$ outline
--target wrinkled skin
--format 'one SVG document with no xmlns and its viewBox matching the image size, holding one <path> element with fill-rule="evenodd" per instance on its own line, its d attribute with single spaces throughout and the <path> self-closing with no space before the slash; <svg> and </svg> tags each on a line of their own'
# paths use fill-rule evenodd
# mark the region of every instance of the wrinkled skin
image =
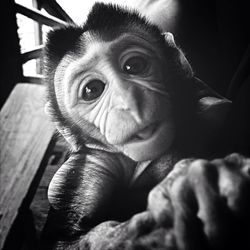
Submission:
<svg viewBox="0 0 250 250">
<path fill-rule="evenodd" d="M 232 154 L 222 159 L 216 159 L 211 161 L 203 160 L 186 159 L 177 163 L 171 173 L 151 191 L 148 197 L 148 209 L 144 212 L 138 214 L 134 216 L 128 221 L 121 223 L 113 221 L 109 221 L 102 223 L 96 227 L 80 240 L 77 244 L 70 246 L 70 249 L 125 249 L 129 250 L 136 249 L 223 249 L 249 249 L 250 244 L 248 236 L 250 223 L 249 219 L 250 199 L 250 160 L 238 154 Z"/>
<path fill-rule="evenodd" d="M 249 232 L 250 184 L 250 160 L 243 157 L 237 154 L 232 154 L 222 159 L 216 159 L 211 161 L 203 160 L 183 160 L 176 164 L 174 170 L 156 187 L 150 192 L 148 200 L 148 208 L 152 213 L 155 220 L 158 226 L 165 225 L 173 223 L 174 232 L 176 243 L 179 249 L 230 249 L 236 247 L 249 245 L 248 239 L 244 238 Z"/>
</svg>

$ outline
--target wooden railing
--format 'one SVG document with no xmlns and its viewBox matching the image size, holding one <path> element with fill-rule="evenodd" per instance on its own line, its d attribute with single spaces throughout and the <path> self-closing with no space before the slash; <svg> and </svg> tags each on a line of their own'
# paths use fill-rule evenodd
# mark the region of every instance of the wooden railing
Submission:
<svg viewBox="0 0 250 250">
<path fill-rule="evenodd" d="M 45 46 L 41 45 L 38 45 L 40 46 L 37 46 L 32 49 L 21 54 L 22 59 L 22 63 L 24 63 L 30 60 L 38 58 L 42 56 L 43 48 Z"/>
<path fill-rule="evenodd" d="M 28 8 L 19 4 L 16 3 L 16 12 L 26 16 L 42 24 L 53 27 L 56 26 L 62 26 L 66 24 L 66 22 L 52 16 L 48 16 L 33 8 Z"/>
<path fill-rule="evenodd" d="M 39 24 L 42 25 L 46 25 L 52 27 L 58 27 L 63 26 L 68 24 L 66 23 L 73 23 L 73 21 L 55 0 L 51 0 L 49 1 L 45 1 L 43 2 L 43 6 L 48 13 L 55 15 L 55 16 L 45 14 L 38 10 L 34 8 L 29 8 L 24 6 L 20 4 L 15 3 L 16 14 L 17 13 L 21 14 L 35 21 Z M 21 54 L 22 64 L 23 64 L 30 60 L 34 59 L 38 59 L 42 57 L 43 45 L 41 44 Z M 35 83 L 41 83 L 43 79 L 43 76 L 39 74 L 36 74 L 32 76 L 24 76 L 21 80 L 22 82 Z"/>
</svg>

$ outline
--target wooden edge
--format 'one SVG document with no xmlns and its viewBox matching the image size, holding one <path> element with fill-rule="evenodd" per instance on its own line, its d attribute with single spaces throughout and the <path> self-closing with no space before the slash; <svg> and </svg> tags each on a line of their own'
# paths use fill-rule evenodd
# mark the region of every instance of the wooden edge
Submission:
<svg viewBox="0 0 250 250">
<path fill-rule="evenodd" d="M 43 1 L 42 6 L 48 13 L 62 20 L 70 23 L 74 23 L 74 21 L 72 19 L 64 10 L 55 0 L 50 0 L 48 1 Z"/>
<path fill-rule="evenodd" d="M 38 45 L 40 46 L 37 46 L 34 48 L 21 54 L 22 59 L 22 63 L 24 63 L 30 60 L 38 58 L 42 56 L 43 48 L 45 47 L 42 45 Z"/>
<path fill-rule="evenodd" d="M 53 27 L 56 26 L 63 26 L 67 25 L 67 23 L 57 18 L 47 15 L 43 14 L 42 12 L 37 10 L 33 8 L 28 8 L 19 4 L 15 3 L 16 12 L 28 17 L 42 24 Z"/>
<path fill-rule="evenodd" d="M 30 76 L 23 76 L 22 80 L 21 81 L 21 82 L 26 83 L 42 84 L 44 79 L 43 75 L 36 74 L 38 75 Z"/>
</svg>

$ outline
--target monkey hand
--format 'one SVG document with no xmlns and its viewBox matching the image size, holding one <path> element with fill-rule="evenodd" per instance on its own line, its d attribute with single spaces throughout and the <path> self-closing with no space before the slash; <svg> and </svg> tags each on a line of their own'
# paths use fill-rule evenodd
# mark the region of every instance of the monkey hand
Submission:
<svg viewBox="0 0 250 250">
<path fill-rule="evenodd" d="M 148 197 L 148 209 L 152 214 L 159 228 L 164 227 L 172 227 L 174 232 L 175 240 L 179 249 L 250 249 L 249 231 L 250 225 L 250 160 L 238 154 L 232 154 L 222 159 L 211 160 L 213 161 L 185 159 L 176 164 L 173 171 L 158 185 L 151 191 Z"/>
</svg>

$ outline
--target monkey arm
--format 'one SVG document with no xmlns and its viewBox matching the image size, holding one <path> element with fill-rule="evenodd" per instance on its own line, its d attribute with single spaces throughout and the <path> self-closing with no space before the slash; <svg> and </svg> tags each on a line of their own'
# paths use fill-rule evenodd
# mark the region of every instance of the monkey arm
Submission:
<svg viewBox="0 0 250 250">
<path fill-rule="evenodd" d="M 109 202 L 109 198 L 103 196 L 102 186 L 93 188 L 96 192 L 96 197 L 90 197 L 89 203 L 85 201 L 88 197 L 75 196 L 76 200 L 66 200 L 60 196 L 56 201 L 56 194 L 51 203 L 56 211 L 60 226 L 65 233 L 62 237 L 63 241 L 58 241 L 57 249 L 96 249 L 135 249 L 140 246 L 144 249 L 205 249 L 225 249 L 231 249 L 241 243 L 243 247 L 247 240 L 246 233 L 249 228 L 249 217 L 248 213 L 250 206 L 249 202 L 250 194 L 249 160 L 239 155 L 234 154 L 222 159 L 210 161 L 200 160 L 183 160 L 176 164 L 173 171 L 158 185 L 150 193 L 148 199 L 148 208 L 145 212 L 137 214 L 127 221 L 122 223 L 115 221 L 106 221 L 98 224 L 102 219 L 96 220 L 95 216 L 101 218 L 101 209 L 106 210 L 104 203 Z M 116 186 L 115 179 L 108 177 L 107 181 L 112 181 L 107 186 L 108 196 L 112 195 L 111 185 Z M 72 232 L 75 232 L 75 237 L 72 237 Z M 58 216 L 63 212 L 63 217 Z M 72 196 L 69 192 L 68 196 Z"/>
<path fill-rule="evenodd" d="M 153 189 L 149 195 L 148 202 L 148 207 L 157 223 L 160 227 L 172 222 L 177 245 L 179 249 L 244 249 L 239 246 L 249 248 L 249 242 L 246 234 L 249 230 L 250 186 L 250 177 L 249 173 L 250 165 L 250 160 L 238 154 L 233 154 L 221 159 L 217 159 L 212 161 L 198 160 L 183 160 L 176 164 L 174 170 L 157 186 Z"/>
<path fill-rule="evenodd" d="M 145 212 L 137 214 L 127 221 L 122 223 L 111 221 L 107 221 L 100 224 L 95 227 L 86 234 L 80 237 L 78 241 L 69 249 L 92 249 L 96 250 L 107 249 L 121 249 L 125 250 L 142 249 L 170 249 L 174 250 L 191 249 L 238 249 L 248 249 L 250 243 L 247 235 L 250 227 L 249 223 L 250 195 L 250 178 L 249 173 L 250 165 L 250 161 L 242 156 L 237 154 L 233 154 L 221 159 L 217 159 L 212 161 L 200 160 L 182 160 L 176 164 L 173 171 L 158 185 L 150 192 L 148 199 L 148 208 Z"/>
<path fill-rule="evenodd" d="M 53 178 L 50 184 L 48 192 L 49 201 L 51 205 L 51 209 L 48 221 L 50 224 L 46 226 L 50 232 L 46 233 L 50 239 L 55 238 L 58 240 L 65 239 L 70 241 L 85 233 L 99 223 L 104 220 L 109 210 L 108 206 L 112 206 L 110 200 L 117 185 L 121 185 L 125 181 L 127 172 L 125 174 L 120 159 L 114 154 L 109 158 L 109 153 L 101 152 L 101 153 L 97 150 L 93 150 L 87 154 L 81 152 L 71 154 L 68 160 L 62 165 Z"/>
</svg>

